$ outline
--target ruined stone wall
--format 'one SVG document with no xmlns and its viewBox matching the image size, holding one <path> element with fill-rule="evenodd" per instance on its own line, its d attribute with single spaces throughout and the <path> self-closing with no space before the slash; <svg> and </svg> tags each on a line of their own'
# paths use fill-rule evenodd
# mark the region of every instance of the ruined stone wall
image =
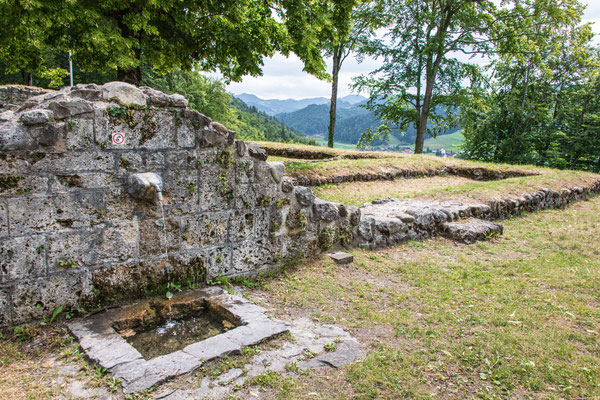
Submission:
<svg viewBox="0 0 600 400">
<path fill-rule="evenodd" d="M 154 292 L 170 282 L 191 286 L 217 277 L 257 273 L 277 267 L 299 254 L 319 251 L 319 233 L 334 225 L 349 226 L 351 216 L 344 207 L 345 217 L 339 217 L 337 206 L 324 202 L 313 208 L 314 195 L 307 189 L 295 188 L 283 179 L 283 164 L 266 162 L 267 155 L 260 146 L 235 140 L 235 134 L 201 114 L 186 108 L 187 101 L 180 95 L 169 96 L 148 88 L 139 89 L 123 83 L 110 83 L 103 86 L 81 85 L 32 97 L 36 91 L 11 89 L 13 99 L 19 97 L 19 107 L 5 107 L 0 114 L 0 325 L 19 323 L 47 315 L 60 305 L 73 307 L 106 303 L 128 296 L 141 296 Z M 128 194 L 127 183 L 130 174 L 151 171 L 162 178 L 166 237 L 164 233 L 160 204 L 157 199 L 137 200 Z M 113 134 L 123 134 L 123 144 L 113 143 Z"/>
<path fill-rule="evenodd" d="M 444 224 L 469 217 L 500 218 L 530 210 L 560 206 L 600 191 L 600 182 L 589 188 L 570 188 L 557 193 L 546 190 L 485 205 L 389 200 L 358 208 L 319 200 L 308 187 L 296 186 L 293 179 L 284 177 L 284 164 L 267 162 L 267 153 L 258 145 L 237 140 L 233 131 L 188 108 L 186 99 L 179 95 L 166 95 L 149 88 L 137 88 L 117 81 L 102 85 L 79 85 L 56 92 L 40 92 L 27 88 L 0 89 L 0 326 L 25 322 L 50 314 L 58 307 L 95 307 L 129 297 L 137 297 L 164 292 L 171 282 L 188 288 L 222 277 L 254 275 L 288 265 L 301 258 L 334 248 L 352 247 L 375 248 L 462 229 Z M 143 191 L 143 196 L 134 190 L 132 178 L 141 173 L 154 173 L 162 182 L 162 203 L 156 191 Z M 122 142 L 112 140 L 115 135 L 124 137 Z"/>
</svg>

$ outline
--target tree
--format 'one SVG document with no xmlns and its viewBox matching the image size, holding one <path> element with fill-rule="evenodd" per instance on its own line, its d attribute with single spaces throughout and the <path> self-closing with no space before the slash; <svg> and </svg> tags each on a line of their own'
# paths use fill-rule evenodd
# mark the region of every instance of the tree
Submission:
<svg viewBox="0 0 600 400">
<path fill-rule="evenodd" d="M 328 132 L 328 147 L 333 148 L 335 131 L 337 106 L 337 98 L 339 75 L 340 70 L 343 63 L 350 54 L 353 51 L 371 35 L 376 28 L 374 24 L 375 20 L 371 18 L 371 12 L 373 7 L 373 3 L 361 3 L 357 5 L 355 1 L 342 4 L 333 4 L 331 11 L 331 22 L 330 29 L 326 30 L 324 47 L 325 49 L 325 55 L 332 58 L 332 71 L 331 75 L 332 79 Z"/>
<path fill-rule="evenodd" d="M 489 84 L 477 87 L 470 105 L 463 108 L 465 144 L 464 149 L 466 158 L 500 162 L 535 164 L 563 168 L 593 169 L 598 167 L 596 162 L 600 151 L 600 58 L 597 49 L 592 48 L 590 44 L 592 33 L 589 25 L 577 26 L 583 9 L 576 1 L 569 4 L 555 2 L 543 3 L 530 2 L 519 7 L 520 19 L 529 25 L 529 32 L 520 38 L 521 43 L 510 44 L 524 50 L 519 52 L 501 52 L 499 56 L 490 66 Z"/>
<path fill-rule="evenodd" d="M 380 24 L 389 28 L 384 38 L 372 40 L 360 50 L 364 54 L 383 59 L 383 65 L 367 76 L 360 76 L 355 83 L 355 87 L 370 92 L 370 99 L 367 106 L 383 119 L 387 125 L 380 132 L 389 132 L 390 124 L 404 130 L 412 124 L 416 127 L 415 153 L 422 153 L 426 132 L 435 137 L 438 132 L 457 125 L 457 118 L 453 111 L 464 99 L 462 86 L 466 78 L 476 75 L 477 67 L 457 59 L 458 53 L 469 54 L 485 53 L 490 47 L 494 30 L 493 24 L 497 14 L 494 2 L 485 0 L 381 0 L 379 12 Z"/>
<path fill-rule="evenodd" d="M 189 70 L 193 67 L 207 71 L 220 70 L 227 78 L 235 80 L 246 74 L 257 75 L 261 73 L 262 59 L 279 51 L 286 55 L 294 51 L 304 62 L 306 71 L 322 78 L 326 76 L 325 65 L 320 52 L 319 40 L 325 21 L 323 3 L 316 0 L 222 0 L 39 0 L 0 0 L 0 53 L 13 71 L 26 66 L 28 70 L 34 70 L 44 63 L 44 48 L 73 52 L 73 60 L 84 69 L 116 69 L 118 79 L 137 84 L 141 82 L 141 64 L 144 59 L 161 72 L 177 69 Z M 336 5 L 349 0 L 335 0 Z"/>
</svg>

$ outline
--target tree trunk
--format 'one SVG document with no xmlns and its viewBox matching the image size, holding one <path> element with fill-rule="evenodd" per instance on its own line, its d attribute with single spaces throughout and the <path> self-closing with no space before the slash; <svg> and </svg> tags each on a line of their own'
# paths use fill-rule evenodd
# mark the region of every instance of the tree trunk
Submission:
<svg viewBox="0 0 600 400">
<path fill-rule="evenodd" d="M 338 82 L 340 66 L 340 46 L 336 46 L 333 53 L 332 85 L 332 91 L 330 105 L 330 120 L 328 128 L 328 147 L 333 148 L 334 146 L 334 140 L 336 117 L 337 98 Z"/>
<path fill-rule="evenodd" d="M 117 80 L 125 82 L 138 86 L 141 84 L 142 79 L 141 70 L 140 66 L 132 68 L 126 69 L 118 68 L 117 73 Z"/>
<path fill-rule="evenodd" d="M 427 79 L 426 85 L 421 112 L 419 116 L 419 120 L 416 125 L 417 131 L 415 142 L 415 154 L 420 154 L 423 152 L 423 148 L 425 133 L 427 129 L 428 116 L 429 116 L 431 101 L 435 79 L 437 74 L 437 68 L 440 64 L 438 62 L 434 67 L 434 72 Z"/>
</svg>

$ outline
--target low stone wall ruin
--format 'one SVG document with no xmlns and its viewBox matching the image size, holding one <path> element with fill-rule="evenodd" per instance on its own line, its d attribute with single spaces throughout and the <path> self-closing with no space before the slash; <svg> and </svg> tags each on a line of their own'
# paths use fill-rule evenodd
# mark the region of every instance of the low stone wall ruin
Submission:
<svg viewBox="0 0 600 400">
<path fill-rule="evenodd" d="M 80 85 L 55 92 L 42 92 L 26 88 L 0 88 L 0 326 L 25 322 L 50 314 L 58 307 L 92 307 L 117 301 L 125 297 L 139 297 L 160 292 L 170 283 L 191 287 L 223 276 L 254 275 L 281 267 L 303 257 L 336 247 L 359 247 L 373 248 L 451 231 L 444 223 L 467 217 L 496 218 L 526 210 L 564 205 L 600 188 L 570 189 L 557 194 L 547 191 L 488 205 L 425 204 L 389 202 L 392 212 L 376 204 L 359 208 L 317 200 L 311 190 L 284 176 L 284 164 L 267 162 L 267 153 L 259 145 L 236 140 L 234 132 L 187 107 L 187 100 L 179 95 L 166 95 L 149 88 L 138 88 L 117 81 L 102 85 Z M 158 183 L 139 194 L 133 184 L 141 173 L 151 173 Z"/>
</svg>

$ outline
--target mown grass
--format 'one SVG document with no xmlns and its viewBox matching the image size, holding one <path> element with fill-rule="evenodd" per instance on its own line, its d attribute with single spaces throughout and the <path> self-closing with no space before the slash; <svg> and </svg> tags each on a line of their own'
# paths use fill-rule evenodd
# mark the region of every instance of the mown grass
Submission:
<svg viewBox="0 0 600 400">
<path fill-rule="evenodd" d="M 595 198 L 563 210 L 547 211 L 505 221 L 505 235 L 499 239 L 472 245 L 460 245 L 440 239 L 400 246 L 373 252 L 356 250 L 354 263 L 350 267 L 338 266 L 323 258 L 307 263 L 288 275 L 269 282 L 261 292 L 275 309 L 300 310 L 319 320 L 343 325 L 359 338 L 368 349 L 366 358 L 324 380 L 322 375 L 299 379 L 293 392 L 286 390 L 285 398 L 311 398 L 307 393 L 317 393 L 312 398 L 420 398 L 580 398 L 591 399 L 600 398 L 600 250 L 597 244 L 600 237 L 600 198 Z"/>
<path fill-rule="evenodd" d="M 529 193 L 545 188 L 559 190 L 563 188 L 576 186 L 583 187 L 590 185 L 600 179 L 600 175 L 578 171 L 548 170 L 539 175 L 510 178 L 496 181 L 476 181 L 452 176 L 427 178 L 407 179 L 400 179 L 393 181 L 350 182 L 334 185 L 330 184 L 313 188 L 316 195 L 322 199 L 352 205 L 360 205 L 377 199 L 390 197 L 399 198 L 412 198 L 446 200 L 452 199 L 468 202 L 479 202 L 512 197 L 519 197 L 524 193 Z"/>
</svg>

